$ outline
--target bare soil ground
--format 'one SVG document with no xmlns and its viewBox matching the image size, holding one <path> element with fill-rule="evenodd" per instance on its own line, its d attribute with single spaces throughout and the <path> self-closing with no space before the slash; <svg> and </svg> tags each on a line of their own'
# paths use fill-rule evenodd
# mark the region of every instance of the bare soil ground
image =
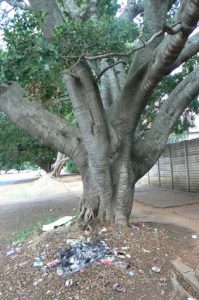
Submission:
<svg viewBox="0 0 199 300">
<path fill-rule="evenodd" d="M 130 228 L 120 228 L 106 224 L 92 224 L 92 232 L 85 231 L 74 225 L 68 228 L 61 227 L 47 234 L 43 234 L 35 238 L 30 244 L 30 239 L 24 242 L 13 256 L 7 256 L 6 252 L 14 246 L 8 244 L 0 243 L 0 263 L 1 267 L 0 278 L 0 299 L 4 300 L 46 300 L 54 300 L 77 299 L 81 300 L 104 299 L 151 300 L 186 299 L 174 294 L 170 279 L 172 268 L 170 261 L 178 257 L 195 269 L 199 261 L 199 238 L 193 239 L 192 237 L 199 229 L 193 227 L 194 232 L 174 224 L 167 225 L 154 222 L 156 213 L 157 221 L 161 219 L 160 210 L 156 209 L 152 213 L 150 207 L 137 204 L 137 211 L 132 219 Z M 49 269 L 33 266 L 36 257 L 41 257 L 45 267 L 49 261 L 59 258 L 59 250 L 65 248 L 68 238 L 86 239 L 90 237 L 92 241 L 98 239 L 104 240 L 111 249 L 126 252 L 127 256 L 123 258 L 115 256 L 115 260 L 129 264 L 129 269 L 122 269 L 113 263 L 106 265 L 99 261 L 90 267 L 70 276 L 63 275 L 59 276 L 56 268 Z M 27 189 L 28 196 L 18 197 L 22 200 L 28 197 L 37 199 L 39 204 L 39 197 L 42 201 L 43 197 L 50 194 L 54 198 L 55 206 L 59 204 L 59 200 L 56 204 L 56 192 L 65 195 L 65 201 L 71 203 L 70 209 L 73 215 L 76 208 L 77 198 L 70 189 L 69 197 L 75 197 L 70 201 L 66 196 L 68 179 L 53 184 L 49 179 L 42 179 L 37 182 L 27 184 L 31 190 Z M 6 188 L 1 189 L 1 197 L 6 201 L 10 200 L 9 192 L 13 196 L 14 190 Z M 180 282 L 195 299 L 199 299 L 198 295 L 182 281 Z M 48 207 L 42 215 L 50 214 L 49 209 L 53 202 L 48 206 L 46 200 L 42 204 Z M 121 293 L 112 287 L 118 283 L 124 288 Z M 68 279 L 72 279 L 72 286 L 68 288 L 65 284 Z M 155 266 L 161 269 L 157 274 L 150 269 Z M 99 233 L 103 226 L 107 228 L 107 232 Z M 71 183 L 75 187 L 76 183 L 71 178 Z M 128 272 L 133 272 L 134 276 L 130 277 Z M 23 225 L 23 217 L 18 221 Z M 16 202 L 18 196 L 11 200 Z M 146 220 L 143 224 L 141 218 Z M 16 185 L 13 189 L 19 189 Z M 165 216 L 169 217 L 169 211 Z M 147 221 L 154 221 L 150 224 Z M 0 230 L 4 230 L 2 225 Z"/>
</svg>

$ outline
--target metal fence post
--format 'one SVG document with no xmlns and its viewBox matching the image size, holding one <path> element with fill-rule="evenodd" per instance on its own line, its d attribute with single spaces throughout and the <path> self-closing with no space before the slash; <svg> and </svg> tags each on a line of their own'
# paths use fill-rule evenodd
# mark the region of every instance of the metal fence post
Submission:
<svg viewBox="0 0 199 300">
<path fill-rule="evenodd" d="M 161 178 L 160 167 L 160 163 L 158 158 L 158 173 L 159 183 L 159 187 L 161 187 Z"/>
<path fill-rule="evenodd" d="M 171 174 L 171 181 L 172 189 L 174 189 L 174 185 L 173 174 L 173 169 L 171 155 L 171 150 L 170 145 L 168 145 L 169 153 L 170 166 Z"/>
<path fill-rule="evenodd" d="M 148 185 L 150 185 L 150 171 L 148 171 Z"/>
<path fill-rule="evenodd" d="M 184 143 L 184 149 L 185 163 L 186 171 L 187 185 L 187 189 L 190 193 L 190 182 L 189 167 L 188 161 L 187 148 L 187 144 L 185 140 Z"/>
</svg>

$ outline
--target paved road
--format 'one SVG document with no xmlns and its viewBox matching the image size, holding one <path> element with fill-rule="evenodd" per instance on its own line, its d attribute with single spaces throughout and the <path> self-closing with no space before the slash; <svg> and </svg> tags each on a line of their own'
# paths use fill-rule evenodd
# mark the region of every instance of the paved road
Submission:
<svg viewBox="0 0 199 300">
<path fill-rule="evenodd" d="M 39 178 L 39 177 L 36 172 L 33 172 L 29 173 L 24 173 L 14 174 L 0 175 L 0 186 L 9 185 L 13 184 L 22 183 L 31 182 Z"/>
<path fill-rule="evenodd" d="M 54 195 L 52 198 L 48 196 L 38 199 L 31 201 L 23 201 L 19 203 L 14 203 L 0 206 L 0 241 L 9 238 L 13 232 L 17 232 L 27 228 L 31 225 L 35 224 L 44 220 L 50 217 L 62 217 L 66 215 L 72 215 L 76 214 L 79 204 L 79 198 L 69 192 L 66 194 L 57 195 L 55 199 Z"/>
</svg>

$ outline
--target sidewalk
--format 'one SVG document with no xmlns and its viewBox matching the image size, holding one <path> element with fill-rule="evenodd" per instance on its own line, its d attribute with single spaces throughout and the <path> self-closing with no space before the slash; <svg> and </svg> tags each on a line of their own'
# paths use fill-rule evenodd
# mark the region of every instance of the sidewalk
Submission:
<svg viewBox="0 0 199 300">
<path fill-rule="evenodd" d="M 132 211 L 132 215 L 137 221 L 154 222 L 173 224 L 188 228 L 195 232 L 199 235 L 199 194 L 195 193 L 190 193 L 178 191 L 168 190 L 157 188 L 151 186 L 137 185 L 134 198 L 134 202 Z M 75 196 L 81 197 L 82 193 L 82 184 L 80 176 L 72 178 L 68 178 L 66 182 L 68 188 Z"/>
<path fill-rule="evenodd" d="M 185 205 L 195 204 L 199 204 L 199 193 L 184 192 L 182 191 L 172 190 L 160 188 L 153 186 L 149 186 L 138 184 L 136 186 L 135 193 L 135 197 L 138 201 L 148 205 L 152 205 L 153 207 L 164 208 L 175 207 Z"/>
</svg>

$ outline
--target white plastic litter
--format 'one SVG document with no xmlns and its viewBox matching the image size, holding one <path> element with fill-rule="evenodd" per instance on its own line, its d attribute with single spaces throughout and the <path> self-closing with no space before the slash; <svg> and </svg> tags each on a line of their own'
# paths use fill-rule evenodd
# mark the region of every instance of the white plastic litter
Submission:
<svg viewBox="0 0 199 300">
<path fill-rule="evenodd" d="M 160 273 L 161 269 L 159 267 L 153 266 L 151 269 L 152 271 L 156 273 Z"/>
<path fill-rule="evenodd" d="M 75 216 L 66 216 L 62 218 L 61 218 L 54 222 L 46 225 L 43 225 L 42 230 L 43 231 L 50 231 L 54 229 L 63 225 L 67 225 L 67 226 L 71 225 L 71 220 L 75 218 Z"/>
<path fill-rule="evenodd" d="M 194 239 L 197 239 L 197 235 L 192 235 L 193 240 Z"/>
</svg>

